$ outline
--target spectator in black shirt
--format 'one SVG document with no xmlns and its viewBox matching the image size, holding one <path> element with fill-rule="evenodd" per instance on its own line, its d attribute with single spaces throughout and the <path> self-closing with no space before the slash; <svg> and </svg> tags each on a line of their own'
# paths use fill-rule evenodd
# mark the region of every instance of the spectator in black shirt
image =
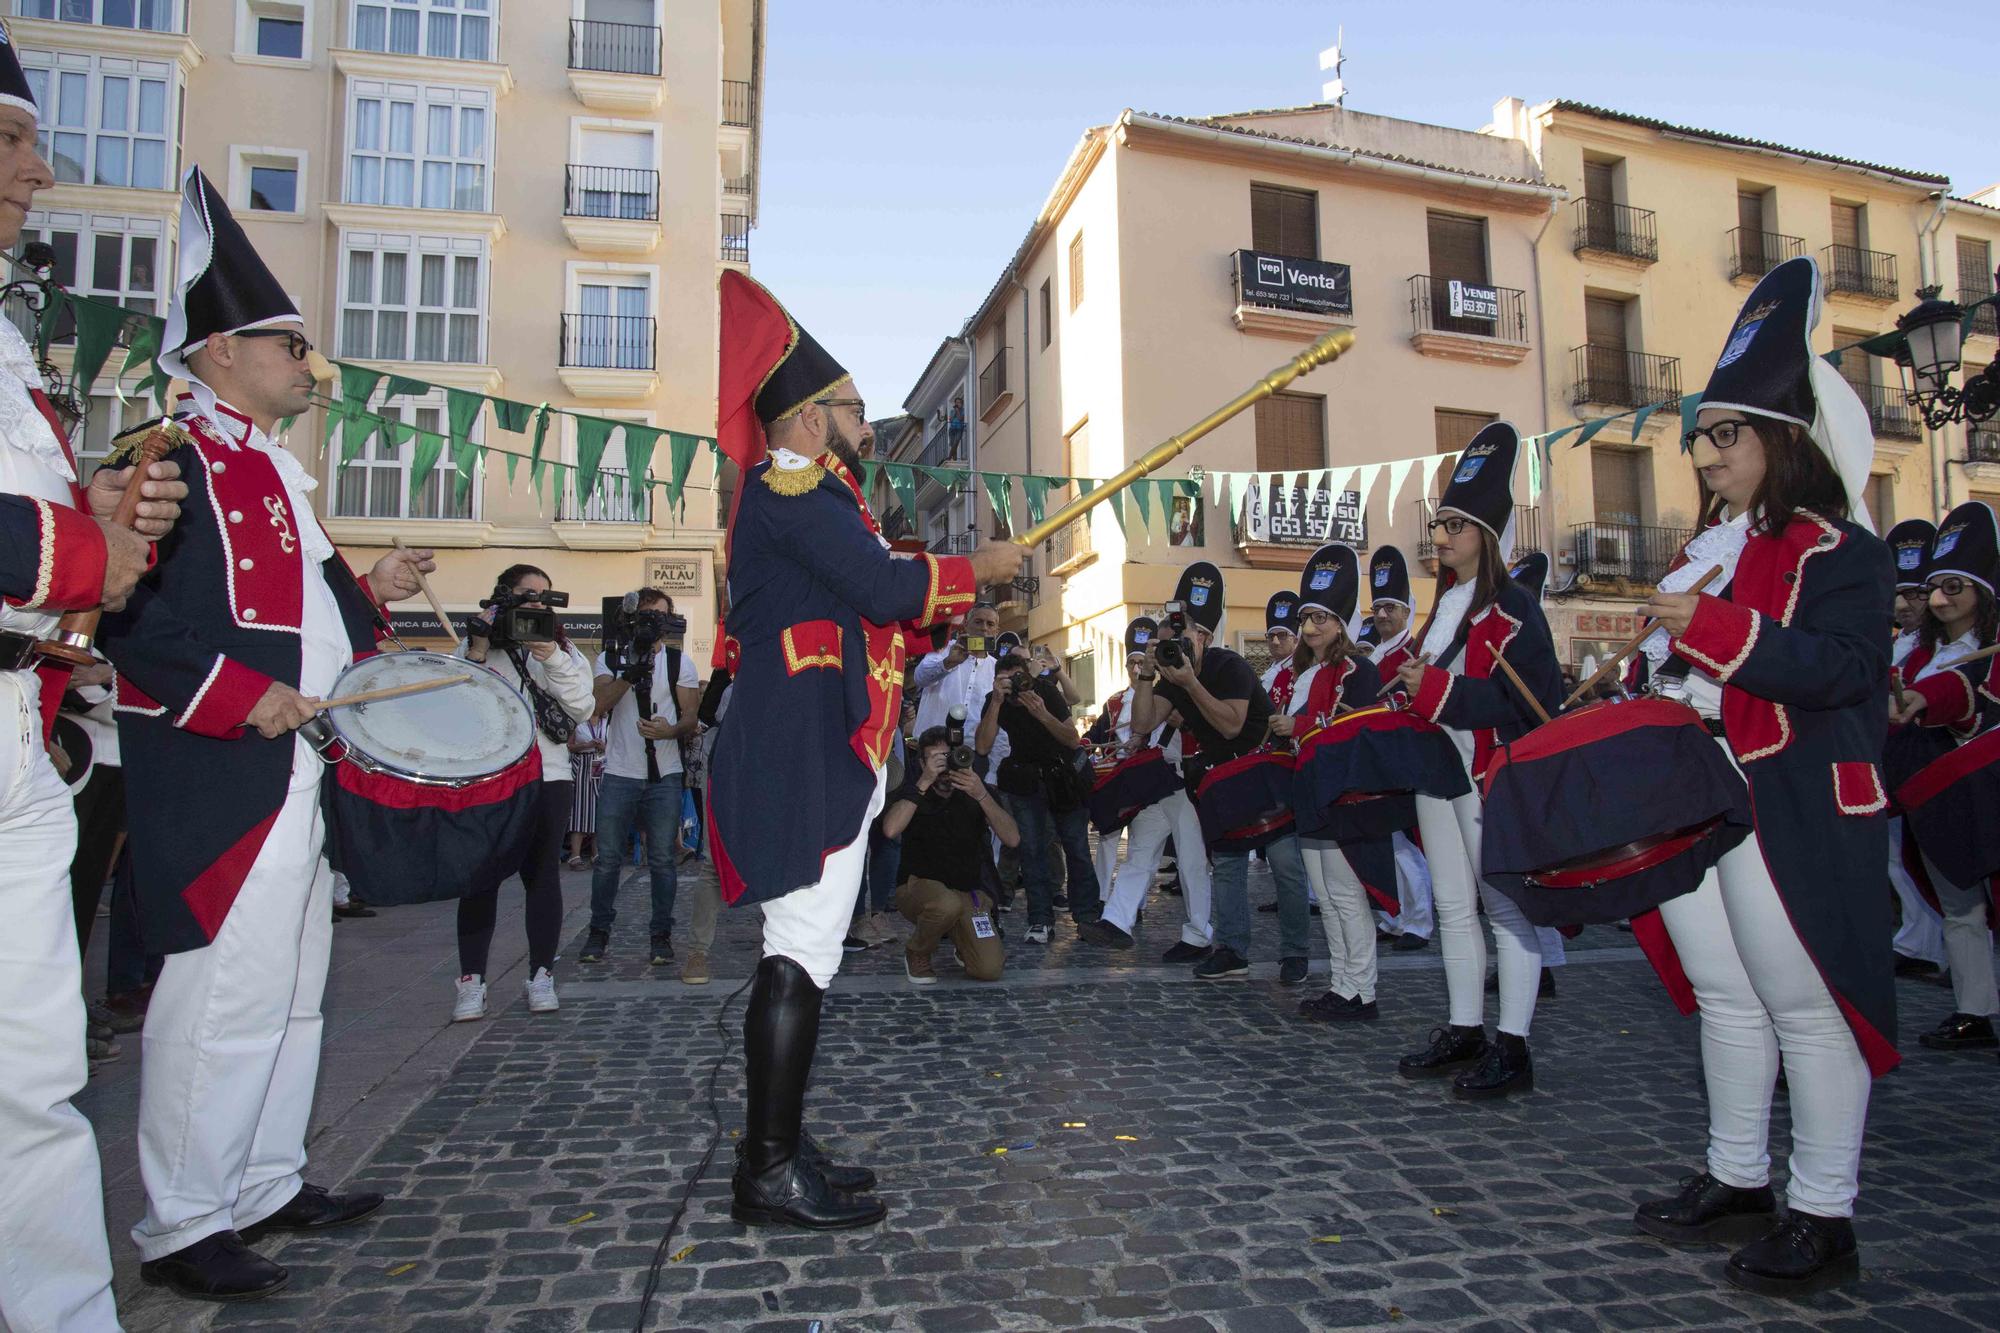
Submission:
<svg viewBox="0 0 2000 1333">
<path fill-rule="evenodd" d="M 992 901 L 981 886 L 988 858 L 988 831 L 1010 847 L 1019 844 L 1019 828 L 972 769 L 949 767 L 950 744 L 945 727 L 933 727 L 923 734 L 904 786 L 892 795 L 881 818 L 884 837 L 901 839 L 900 883 L 895 906 L 915 927 L 905 946 L 907 976 L 913 984 L 932 984 L 937 980 L 931 956 L 939 940 L 949 934 L 970 978 L 990 982 L 1000 977 L 1004 951 L 992 918 Z"/>
<path fill-rule="evenodd" d="M 1070 915 L 1079 926 L 1102 915 L 1102 900 L 1088 845 L 1087 791 L 1073 764 L 1082 743 L 1060 685 L 1053 677 L 1032 677 L 1028 659 L 1017 652 L 1005 655 L 996 666 L 994 682 L 975 735 L 974 749 L 992 762 L 988 771 L 999 790 L 1007 795 L 1021 834 L 1018 858 L 1028 903 L 1028 942 L 1048 944 L 1053 923 L 1057 876 L 1049 851 L 1059 844 L 1068 870 Z"/>
</svg>

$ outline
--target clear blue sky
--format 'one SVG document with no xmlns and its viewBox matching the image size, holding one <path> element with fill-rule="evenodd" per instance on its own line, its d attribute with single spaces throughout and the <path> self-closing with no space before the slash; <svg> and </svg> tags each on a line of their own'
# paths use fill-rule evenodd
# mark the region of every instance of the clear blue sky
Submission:
<svg viewBox="0 0 2000 1333">
<path fill-rule="evenodd" d="M 2000 93 L 1991 58 L 2000 41 L 2000 5 L 1954 0 L 1925 4 L 1552 0 L 1343 4 L 1237 0 L 769 0 L 760 225 L 752 237 L 753 270 L 850 371 L 876 417 L 896 410 L 941 338 L 958 330 L 1011 256 L 1081 133 L 1129 108 L 1187 116 L 1313 102 L 1320 96 L 1319 54 L 1345 25 L 1349 108 L 1470 129 L 1486 124 L 1493 102 L 1513 94 L 1533 103 L 1558 97 L 1950 177 L 1958 194 L 2000 181 Z M 1910 91 L 1921 90 L 1921 124 L 1904 111 Z"/>
</svg>

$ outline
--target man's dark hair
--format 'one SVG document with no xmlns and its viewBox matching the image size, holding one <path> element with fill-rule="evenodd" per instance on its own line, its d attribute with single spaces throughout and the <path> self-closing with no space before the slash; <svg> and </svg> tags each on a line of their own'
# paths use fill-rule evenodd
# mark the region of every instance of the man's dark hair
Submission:
<svg viewBox="0 0 2000 1333">
<path fill-rule="evenodd" d="M 1024 656 L 1016 652 L 1010 652 L 998 659 L 995 666 L 996 673 L 1008 672 L 1016 670 L 1027 671 L 1030 666 L 1028 659 Z"/>
<path fill-rule="evenodd" d="M 666 610 L 670 613 L 675 609 L 671 596 L 656 588 L 649 588 L 637 590 L 637 606 L 641 608 L 663 604 Z"/>
<path fill-rule="evenodd" d="M 926 729 L 919 737 L 916 746 L 919 757 L 934 746 L 948 746 L 950 742 L 947 728 L 941 724 Z"/>
</svg>

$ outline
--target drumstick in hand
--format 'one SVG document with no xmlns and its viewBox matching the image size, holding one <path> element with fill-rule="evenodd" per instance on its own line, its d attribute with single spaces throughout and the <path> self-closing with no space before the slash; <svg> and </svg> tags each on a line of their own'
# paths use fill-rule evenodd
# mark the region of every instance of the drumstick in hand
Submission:
<svg viewBox="0 0 2000 1333">
<path fill-rule="evenodd" d="M 1542 723 L 1548 723 L 1551 719 L 1549 714 L 1534 694 L 1530 691 L 1511 664 L 1502 656 L 1495 656 L 1495 662 L 1529 705 Z"/>
<path fill-rule="evenodd" d="M 1602 663 L 1594 674 L 1581 684 L 1563 701 L 1562 708 L 1566 709 L 1589 694 L 1604 679 L 1619 667 L 1659 625 L 1658 620 L 1651 620 L 1627 641 L 1615 654 Z M 1713 567 L 1686 591 L 1698 594 L 1723 573 L 1722 566 Z"/>
<path fill-rule="evenodd" d="M 469 682 L 472 678 L 469 674 L 407 683 L 332 699 L 320 700 L 314 706 L 315 712 L 322 713 L 332 709 L 375 702 L 434 691 Z"/>
<path fill-rule="evenodd" d="M 410 567 L 415 574 L 421 590 L 455 649 L 460 644 L 460 638 L 420 566 L 413 560 Z M 410 550 L 398 537 L 391 537 L 395 551 L 406 553 Z"/>
</svg>

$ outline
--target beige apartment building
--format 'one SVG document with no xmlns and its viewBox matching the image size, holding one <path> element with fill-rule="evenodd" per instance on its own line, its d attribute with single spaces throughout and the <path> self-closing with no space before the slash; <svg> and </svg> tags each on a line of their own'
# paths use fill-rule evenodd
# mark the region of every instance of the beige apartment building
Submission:
<svg viewBox="0 0 2000 1333">
<path fill-rule="evenodd" d="M 1536 297 L 1537 237 L 1562 201 L 1521 143 L 1322 106 L 1194 120 L 1129 111 L 1083 136 L 1022 243 L 962 332 L 974 375 L 962 444 L 950 436 L 948 340 L 907 405 L 923 428 L 904 431 L 904 448 L 975 460 L 979 469 L 1104 478 L 1240 392 L 1331 328 L 1353 328 L 1359 340 L 1347 356 L 1217 430 L 1167 468 L 1309 474 L 1454 450 L 1493 417 L 1511 418 L 1528 434 L 1544 429 L 1542 317 Z M 1228 642 L 1262 661 L 1263 607 L 1271 592 L 1295 585 L 1305 558 L 1322 540 L 1400 544 L 1415 560 L 1427 552 L 1427 476 L 1416 468 L 1340 496 L 1286 486 L 1221 507 L 1211 486 L 1144 528 L 1129 507 L 1126 531 L 1105 506 L 1041 547 L 1003 609 L 1007 622 L 1069 657 L 1093 700 L 1123 683 L 1121 639 L 1129 618 L 1170 598 L 1180 568 L 1201 558 L 1225 570 Z M 1521 545 L 1539 543 L 1542 521 L 1522 491 Z M 919 531 L 930 545 L 963 540 L 964 531 Z M 993 524 L 981 501 L 972 510 L 985 537 Z"/>
<path fill-rule="evenodd" d="M 1486 132 L 1525 146 L 1546 180 L 1569 195 L 1538 247 L 1548 373 L 1544 413 L 1557 429 L 1702 389 L 1733 318 L 1758 277 L 1786 258 L 1811 254 L 1821 265 L 1827 301 L 1815 344 L 1822 352 L 1891 329 L 1922 286 L 1938 285 L 1947 299 L 1973 301 L 1992 292 L 2000 235 L 2000 198 L 1954 199 L 1945 176 L 1861 162 L 1564 101 L 1533 106 L 1511 97 L 1498 104 Z M 1635 437 L 1630 418 L 1605 425 L 1584 448 L 1557 443 L 1553 467 L 1555 583 L 1574 587 L 1549 607 L 1559 653 L 1571 664 L 1632 632 L 1637 606 L 1698 520 L 1695 478 L 1678 445 L 1679 415 L 1655 414 Z M 1868 502 L 1879 531 L 1904 518 L 1936 515 L 1970 497 L 2000 502 L 2000 421 L 1972 434 L 1961 424 L 1930 432 L 1887 359 L 1845 352 L 1839 367 L 1867 404 L 1877 440 Z M 1988 307 L 1965 344 L 1966 376 L 1977 373 L 1996 354 L 1994 311 Z"/>
<path fill-rule="evenodd" d="M 747 266 L 757 202 L 763 0 L 672 6 L 664 0 L 5 0 L 16 45 L 36 85 L 57 186 L 41 195 L 27 231 L 57 247 L 59 280 L 84 293 L 163 311 L 172 275 L 180 172 L 201 163 L 305 313 L 313 339 L 333 356 L 430 383 L 712 436 L 718 266 Z M 598 600 L 648 582 L 669 589 L 690 621 L 689 648 L 705 654 L 712 642 L 721 546 L 716 476 L 702 450 L 679 514 L 660 500 L 603 490 L 582 505 L 565 482 L 551 504 L 493 458 L 461 498 L 449 456 L 411 486 L 412 447 L 376 439 L 351 463 L 322 450 L 318 419 L 297 422 L 287 443 L 318 475 L 320 516 L 352 562 L 365 565 L 396 539 L 441 550 L 436 587 L 449 610 L 469 612 L 506 564 L 540 564 L 570 597 L 578 637 L 596 637 Z M 100 455 L 127 415 L 105 374 L 89 407 L 84 453 Z M 445 429 L 442 390 L 374 404 L 425 430 Z M 527 453 L 529 438 L 501 431 L 487 408 L 474 435 L 495 448 Z M 573 461 L 575 437 L 565 420 L 544 447 Z M 419 639 L 437 632 L 410 606 L 396 620 Z M 625 451 L 615 435 L 605 460 L 621 470 Z"/>
</svg>

